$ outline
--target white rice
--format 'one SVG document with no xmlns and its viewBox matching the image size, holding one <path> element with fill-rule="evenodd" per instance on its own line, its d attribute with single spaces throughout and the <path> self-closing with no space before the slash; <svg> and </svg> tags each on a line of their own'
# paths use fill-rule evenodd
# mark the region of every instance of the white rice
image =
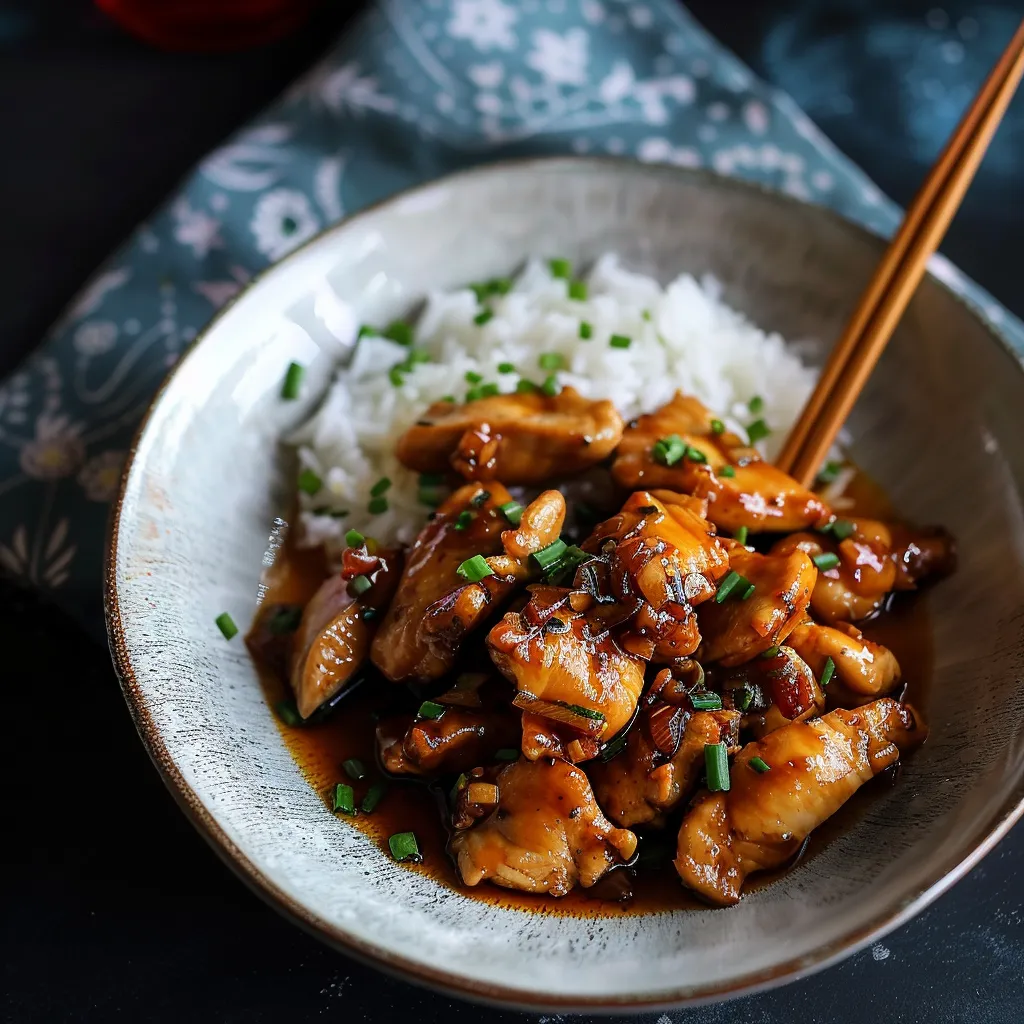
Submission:
<svg viewBox="0 0 1024 1024">
<path fill-rule="evenodd" d="M 611 254 L 597 261 L 587 278 L 588 298 L 584 301 L 569 300 L 566 280 L 553 277 L 546 263 L 530 262 L 507 294 L 488 301 L 495 315 L 482 326 L 473 321 L 481 309 L 471 289 L 432 293 L 416 326 L 414 345 L 431 357 L 406 374 L 400 387 L 391 382 L 388 370 L 407 359 L 409 349 L 381 337 L 363 337 L 349 365 L 340 370 L 322 407 L 296 437 L 301 466 L 317 472 L 324 484 L 316 496 L 300 495 L 305 542 L 339 550 L 346 531 L 353 528 L 386 544 L 412 542 L 430 510 L 418 501 L 418 476 L 399 464 L 394 454 L 398 438 L 432 403 L 452 394 L 461 402 L 468 387 L 467 372 L 498 384 L 503 393 L 514 391 L 520 376 L 540 384 L 548 374 L 537 365 L 542 353 L 559 353 L 567 369 L 557 372 L 558 381 L 592 398 L 610 398 L 626 419 L 657 409 L 679 390 L 697 397 L 735 429 L 762 417 L 773 432 L 759 447 L 771 458 L 812 390 L 815 375 L 778 334 L 767 334 L 721 301 L 718 283 L 682 275 L 664 289 L 652 278 L 626 271 Z M 385 476 L 391 481 L 386 512 L 375 516 L 367 511 L 371 487 Z M 609 346 L 613 333 L 633 339 L 627 349 Z M 591 340 L 580 339 L 580 321 L 592 324 Z M 755 395 L 764 402 L 756 417 L 748 409 Z M 498 373 L 501 363 L 513 363 L 518 373 Z"/>
</svg>

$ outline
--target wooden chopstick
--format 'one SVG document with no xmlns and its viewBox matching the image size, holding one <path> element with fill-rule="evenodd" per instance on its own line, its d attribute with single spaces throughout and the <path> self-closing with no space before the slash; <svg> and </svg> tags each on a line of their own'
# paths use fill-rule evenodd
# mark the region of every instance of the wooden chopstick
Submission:
<svg viewBox="0 0 1024 1024">
<path fill-rule="evenodd" d="M 927 264 L 950 224 L 1024 73 L 1024 20 L 945 147 L 912 204 L 829 359 L 814 390 L 786 442 L 776 465 L 810 486 L 926 270 Z"/>
</svg>

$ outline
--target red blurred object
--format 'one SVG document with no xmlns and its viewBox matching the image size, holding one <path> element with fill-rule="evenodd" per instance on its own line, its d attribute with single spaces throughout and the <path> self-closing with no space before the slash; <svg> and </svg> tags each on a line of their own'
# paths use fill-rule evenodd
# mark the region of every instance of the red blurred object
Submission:
<svg viewBox="0 0 1024 1024">
<path fill-rule="evenodd" d="M 133 35 L 152 45 L 168 50 L 191 51 L 221 51 L 258 46 L 282 37 L 298 29 L 319 4 L 319 0 L 96 0 L 96 5 Z"/>
</svg>

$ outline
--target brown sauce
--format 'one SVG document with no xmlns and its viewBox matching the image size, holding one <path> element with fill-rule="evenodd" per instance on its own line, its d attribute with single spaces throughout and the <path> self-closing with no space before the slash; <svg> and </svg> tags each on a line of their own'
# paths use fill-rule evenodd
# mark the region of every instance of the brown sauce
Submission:
<svg viewBox="0 0 1024 1024">
<path fill-rule="evenodd" d="M 632 898 L 621 903 L 578 887 L 562 898 L 516 892 L 485 883 L 472 888 L 464 886 L 446 849 L 448 836 L 434 791 L 421 781 L 388 779 L 388 793 L 371 814 L 337 815 L 339 828 L 358 828 L 389 856 L 388 837 L 399 832 L 415 832 L 424 861 L 406 866 L 450 888 L 492 904 L 536 913 L 586 917 L 629 916 L 705 907 L 682 887 L 670 860 L 631 873 Z M 376 761 L 375 732 L 380 710 L 389 706 L 400 687 L 374 675 L 344 700 L 339 709 L 320 723 L 291 727 L 276 719 L 288 747 L 309 783 L 331 808 L 336 783 L 352 784 L 357 805 L 374 782 L 386 780 Z M 926 713 L 927 686 L 932 673 L 933 655 L 926 594 L 898 594 L 886 610 L 861 627 L 867 637 L 892 649 L 902 669 L 906 688 L 904 698 Z M 265 602 L 305 604 L 327 576 L 326 562 L 320 549 L 300 549 L 288 540 L 265 576 Z M 861 818 L 880 789 L 890 783 L 891 771 L 859 790 L 835 815 L 813 832 L 798 859 L 806 861 Z M 860 473 L 845 491 L 853 503 L 840 512 L 875 518 L 896 518 L 881 488 Z M 260 675 L 270 707 L 291 696 L 284 682 L 268 671 Z M 367 778 L 355 782 L 344 772 L 343 761 L 355 757 L 367 768 Z M 752 876 L 744 887 L 747 892 L 772 882 L 785 870 Z M 678 814 L 662 833 L 673 851 Z M 607 892 L 604 879 L 594 889 Z M 640 836 L 643 850 L 643 829 L 634 829 Z"/>
</svg>

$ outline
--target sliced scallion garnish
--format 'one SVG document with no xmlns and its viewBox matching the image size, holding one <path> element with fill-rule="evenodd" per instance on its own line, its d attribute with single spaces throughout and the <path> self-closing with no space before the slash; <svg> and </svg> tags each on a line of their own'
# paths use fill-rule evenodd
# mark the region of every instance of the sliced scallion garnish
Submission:
<svg viewBox="0 0 1024 1024">
<path fill-rule="evenodd" d="M 704 749 L 707 780 L 707 787 L 710 792 L 728 791 L 730 787 L 729 765 L 727 747 L 725 743 L 715 743 L 713 744 L 706 744 Z"/>
<path fill-rule="evenodd" d="M 514 364 L 507 362 L 498 363 L 497 369 L 500 374 L 509 374 L 517 372 Z"/>
<path fill-rule="evenodd" d="M 388 789 L 387 784 L 382 782 L 376 782 L 369 788 L 360 805 L 360 810 L 364 813 L 372 813 L 379 804 L 385 795 Z"/>
<path fill-rule="evenodd" d="M 729 465 L 724 465 L 717 470 L 718 476 L 725 478 L 731 478 L 735 477 L 735 470 L 733 466 Z"/>
<path fill-rule="evenodd" d="M 748 437 L 751 444 L 768 437 L 772 432 L 763 419 L 758 419 L 751 423 L 747 428 Z"/>
<path fill-rule="evenodd" d="M 709 691 L 693 692 L 690 696 L 691 702 L 695 710 L 699 710 L 708 711 L 721 709 L 723 705 L 721 697 L 716 693 Z"/>
<path fill-rule="evenodd" d="M 478 582 L 495 573 L 483 555 L 476 554 L 459 565 L 456 571 L 458 575 L 472 583 Z"/>
<path fill-rule="evenodd" d="M 840 462 L 829 460 L 818 474 L 817 481 L 822 484 L 829 484 L 834 482 L 838 477 L 842 469 L 842 465 Z"/>
<path fill-rule="evenodd" d="M 499 505 L 499 509 L 511 525 L 515 526 L 519 526 L 521 522 L 523 511 L 523 507 L 518 502 L 512 501 Z"/>
<path fill-rule="evenodd" d="M 569 282 L 567 290 L 568 298 L 575 301 L 585 301 L 588 296 L 588 288 L 586 282 L 579 280 L 574 280 Z"/>
<path fill-rule="evenodd" d="M 422 858 L 416 837 L 413 832 L 396 833 L 388 838 L 389 848 L 393 858 L 397 861 L 420 862 Z"/>
<path fill-rule="evenodd" d="M 768 648 L 762 653 L 762 658 L 769 659 L 776 657 L 780 652 L 781 648 L 777 645 L 773 645 Z"/>
<path fill-rule="evenodd" d="M 710 426 L 712 434 L 717 435 L 723 434 L 725 430 L 725 426 L 722 420 L 716 418 L 711 420 Z"/>
<path fill-rule="evenodd" d="M 372 515 L 377 515 L 382 514 L 388 510 L 389 506 L 388 499 L 382 496 L 374 497 L 368 502 L 367 509 L 368 513 Z"/>
<path fill-rule="evenodd" d="M 308 495 L 312 496 L 319 492 L 322 486 L 322 479 L 316 472 L 306 467 L 299 475 L 297 483 L 299 490 Z"/>
<path fill-rule="evenodd" d="M 293 361 L 289 364 L 282 384 L 281 397 L 287 400 L 294 400 L 298 398 L 305 372 L 305 366 Z"/>
<path fill-rule="evenodd" d="M 343 767 L 347 775 L 352 779 L 356 781 L 363 779 L 366 775 L 366 770 L 363 762 L 356 758 L 348 758 L 343 763 Z"/>
<path fill-rule="evenodd" d="M 486 308 L 473 317 L 474 323 L 480 326 L 483 326 L 493 318 L 494 312 L 490 308 Z"/>
<path fill-rule="evenodd" d="M 840 564 L 840 558 L 835 552 L 823 552 L 812 557 L 812 561 L 820 571 L 827 571 L 832 569 Z"/>
<path fill-rule="evenodd" d="M 233 638 L 239 631 L 237 626 L 229 613 L 225 612 L 216 617 L 215 623 L 225 638 L 229 640 Z"/>
<path fill-rule="evenodd" d="M 734 537 L 735 540 L 742 545 L 746 545 L 748 537 L 748 529 L 745 525 L 735 530 Z"/>
<path fill-rule="evenodd" d="M 763 411 L 764 405 L 764 401 L 763 397 L 759 395 L 755 395 L 750 400 L 748 404 L 748 408 L 751 414 L 758 415 Z"/>
<path fill-rule="evenodd" d="M 527 394 L 535 392 L 537 390 L 537 386 L 531 381 L 525 379 L 521 379 L 516 383 L 515 393 L 520 394 Z"/>
<path fill-rule="evenodd" d="M 550 260 L 548 264 L 552 277 L 564 279 L 570 279 L 572 272 L 572 265 L 569 260 L 562 258 L 555 258 Z"/>
<path fill-rule="evenodd" d="M 535 552 L 533 552 L 531 556 L 542 571 L 555 564 L 563 557 L 567 550 L 567 544 L 559 538 L 549 545 Z"/>
<path fill-rule="evenodd" d="M 452 527 L 458 531 L 462 531 L 468 528 L 472 522 L 475 514 L 468 510 L 463 510 L 458 515 Z"/>
<path fill-rule="evenodd" d="M 303 720 L 299 714 L 294 700 L 287 700 L 276 703 L 275 707 L 275 711 L 283 723 L 291 727 L 297 727 L 303 725 Z"/>
<path fill-rule="evenodd" d="M 376 482 L 370 490 L 371 497 L 378 497 L 382 495 L 391 487 L 392 481 L 387 477 L 382 477 Z"/>
<path fill-rule="evenodd" d="M 422 719 L 436 720 L 441 718 L 446 710 L 445 706 L 433 701 L 428 700 L 422 702 L 417 712 L 417 716 Z"/>
<path fill-rule="evenodd" d="M 361 546 L 364 542 L 365 538 L 360 532 L 354 529 L 349 529 L 345 535 L 345 541 L 347 546 L 352 548 Z"/>
<path fill-rule="evenodd" d="M 652 455 L 655 461 L 667 466 L 672 466 L 683 458 L 687 450 L 687 445 L 676 433 L 658 440 L 652 447 Z"/>
<path fill-rule="evenodd" d="M 755 756 L 749 759 L 748 764 L 751 768 L 760 774 L 766 773 L 772 769 L 760 756 Z"/>
<path fill-rule="evenodd" d="M 365 575 L 358 575 L 349 582 L 348 589 L 355 596 L 359 596 L 371 589 L 372 585 L 372 581 Z"/>
<path fill-rule="evenodd" d="M 609 340 L 610 347 L 620 349 L 627 349 L 630 347 L 632 340 L 629 336 L 618 334 L 612 334 Z"/>
<path fill-rule="evenodd" d="M 404 383 L 404 376 L 401 367 L 396 365 L 390 368 L 388 372 L 389 382 L 396 387 L 401 387 Z"/>
<path fill-rule="evenodd" d="M 830 655 L 824 664 L 820 680 L 820 685 L 822 688 L 826 687 L 834 675 L 835 669 L 835 663 Z"/>
<path fill-rule="evenodd" d="M 301 622 L 302 610 L 299 606 L 280 607 L 268 620 L 267 625 L 268 631 L 274 635 L 284 635 L 295 632 Z"/>
<path fill-rule="evenodd" d="M 482 375 L 474 371 L 467 371 L 464 375 L 464 380 L 468 383 L 474 385 L 479 384 L 483 379 Z"/>
<path fill-rule="evenodd" d="M 753 584 L 740 574 L 731 570 L 724 578 L 719 585 L 715 597 L 715 601 L 720 604 L 731 597 L 738 597 L 744 600 L 752 592 Z"/>
<path fill-rule="evenodd" d="M 548 371 L 554 371 L 563 368 L 564 364 L 564 357 L 559 353 L 542 353 L 538 359 L 538 366 L 542 369 Z"/>
<path fill-rule="evenodd" d="M 844 519 L 837 519 L 829 525 L 828 530 L 837 540 L 842 541 L 852 536 L 856 529 L 855 523 Z"/>
<path fill-rule="evenodd" d="M 549 397 L 554 397 L 558 395 L 561 389 L 557 381 L 557 378 L 553 373 L 546 378 L 541 386 L 542 392 Z"/>
<path fill-rule="evenodd" d="M 586 321 L 580 321 L 578 333 L 581 340 L 591 340 L 593 333 L 593 329 L 592 324 Z"/>
<path fill-rule="evenodd" d="M 413 338 L 412 326 L 402 320 L 396 320 L 390 324 L 381 332 L 384 337 L 406 347 L 411 346 Z"/>
</svg>

